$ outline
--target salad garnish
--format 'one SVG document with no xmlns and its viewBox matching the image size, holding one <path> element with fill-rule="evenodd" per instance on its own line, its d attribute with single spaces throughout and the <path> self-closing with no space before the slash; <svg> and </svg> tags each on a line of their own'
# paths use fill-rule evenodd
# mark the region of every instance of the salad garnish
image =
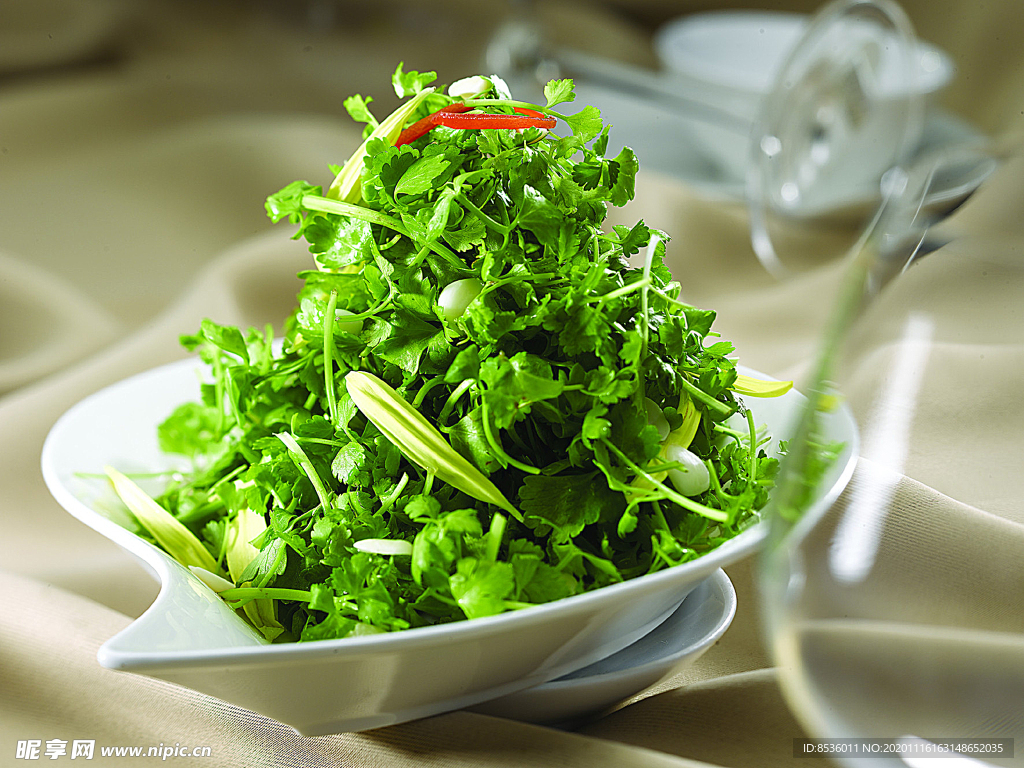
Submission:
<svg viewBox="0 0 1024 768">
<path fill-rule="evenodd" d="M 392 79 L 402 105 L 383 121 L 373 117 L 369 98 L 350 97 L 345 109 L 366 127 L 362 144 L 326 187 L 298 180 L 266 199 L 271 220 L 291 222 L 314 259 L 279 340 L 271 328 L 244 331 L 208 320 L 181 341 L 210 367 L 200 402 L 183 403 L 158 428 L 162 450 L 188 457 L 192 465 L 153 500 L 114 468 L 108 474 L 147 536 L 194 572 L 271 641 L 315 640 L 418 627 L 528 608 L 684 563 L 711 551 L 757 521 L 778 466 L 762 447 L 768 439 L 740 398 L 782 395 L 791 385 L 738 375 L 731 345 L 711 331 L 716 313 L 687 304 L 664 261 L 668 235 L 645 224 L 605 226 L 607 210 L 633 199 L 638 160 L 628 147 L 608 157 L 609 128 L 593 105 L 567 114 L 554 109 L 575 99 L 572 80 L 550 81 L 543 105 L 516 101 L 500 77 L 473 76 L 439 90 L 434 72 L 405 72 L 400 64 Z"/>
</svg>

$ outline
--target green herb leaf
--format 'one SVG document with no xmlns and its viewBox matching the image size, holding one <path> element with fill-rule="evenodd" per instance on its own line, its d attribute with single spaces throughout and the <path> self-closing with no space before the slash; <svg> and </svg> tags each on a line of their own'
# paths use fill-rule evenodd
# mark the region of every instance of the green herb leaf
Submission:
<svg viewBox="0 0 1024 768">
<path fill-rule="evenodd" d="M 574 84 L 571 79 L 551 80 L 544 86 L 544 94 L 547 101 L 547 107 L 549 108 L 561 103 L 573 101 L 575 99 Z"/>
</svg>

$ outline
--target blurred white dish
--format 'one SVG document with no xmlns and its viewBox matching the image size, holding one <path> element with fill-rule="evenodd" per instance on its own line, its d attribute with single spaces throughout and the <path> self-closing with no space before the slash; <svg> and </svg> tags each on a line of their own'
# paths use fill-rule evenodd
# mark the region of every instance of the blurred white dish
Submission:
<svg viewBox="0 0 1024 768">
<path fill-rule="evenodd" d="M 770 90 L 784 60 L 806 30 L 810 17 L 804 14 L 756 11 L 723 11 L 687 15 L 668 22 L 655 33 L 653 43 L 658 58 L 668 71 L 698 83 L 748 96 L 749 100 L 740 103 L 755 110 L 757 98 Z M 953 74 L 953 64 L 946 54 L 934 46 L 920 41 L 913 57 L 916 64 L 914 91 L 921 93 L 934 93 L 948 84 Z M 892 49 L 884 49 L 882 55 L 883 87 L 893 93 L 905 86 L 895 74 L 899 64 Z"/>
<path fill-rule="evenodd" d="M 870 110 L 843 118 L 838 112 L 832 116 L 844 136 L 842 152 L 832 151 L 833 179 L 806 203 L 818 209 L 833 207 L 844 197 L 846 185 L 861 186 L 860 179 L 875 179 L 890 166 L 888 148 L 900 133 L 905 116 L 905 98 L 909 92 L 930 99 L 950 82 L 954 69 L 950 58 L 936 47 L 918 40 L 909 57 L 910 72 L 904 76 L 899 38 L 893 32 L 876 28 L 862 20 L 848 18 L 836 22 L 826 33 L 814 28 L 828 53 L 815 70 L 820 75 L 830 67 L 847 67 L 843 62 L 856 60 L 857 78 L 868 96 L 856 105 L 870 104 Z M 726 11 L 688 15 L 667 23 L 655 34 L 655 49 L 676 88 L 686 96 L 737 118 L 741 125 L 753 125 L 760 113 L 764 97 L 769 93 L 788 56 L 810 27 L 811 16 L 789 13 Z M 733 176 L 745 178 L 750 157 L 750 133 L 720 123 L 695 121 L 685 128 L 696 148 Z M 835 105 L 824 103 L 819 109 L 835 109 Z M 843 129 L 841 119 L 851 124 Z"/>
<path fill-rule="evenodd" d="M 268 645 L 188 570 L 130 530 L 134 523 L 104 482 L 82 476 L 112 465 L 127 473 L 160 471 L 183 466 L 159 450 L 156 428 L 178 404 L 199 398 L 201 365 L 191 358 L 139 374 L 86 398 L 59 419 L 48 436 L 42 452 L 42 475 L 55 498 L 75 517 L 133 554 L 162 585 L 156 601 L 140 618 L 101 647 L 97 656 L 104 667 L 138 672 L 186 686 L 279 720 L 305 735 L 365 730 L 471 706 L 555 679 L 608 656 L 638 640 L 671 615 L 687 594 L 717 570 L 755 551 L 763 535 L 763 526 L 754 526 L 704 556 L 683 565 L 559 601 L 501 615 L 387 634 L 303 643 Z M 823 483 L 820 504 L 831 504 L 850 478 L 857 449 L 856 428 L 848 411 L 839 410 L 828 425 L 828 438 L 845 442 L 848 448 Z M 767 425 L 776 439 L 785 439 L 805 398 L 794 390 L 784 396 L 751 403 L 758 423 Z"/>
<path fill-rule="evenodd" d="M 633 148 L 640 159 L 642 172 L 651 172 L 678 179 L 704 199 L 714 201 L 744 202 L 746 193 L 745 170 L 738 174 L 735 168 L 720 164 L 692 139 L 692 130 L 700 130 L 703 124 L 697 119 L 683 114 L 667 105 L 614 89 L 598 86 L 581 79 L 575 84 L 579 102 L 599 105 L 604 119 L 612 124 L 608 153 L 612 157 L 625 145 Z M 945 110 L 934 108 L 927 113 L 917 155 L 943 147 L 981 141 L 983 136 L 973 127 Z M 858 184 L 847 187 L 830 202 L 829 213 L 841 216 L 850 208 L 858 216 L 863 206 L 876 204 L 881 196 L 878 184 Z M 749 155 L 744 149 L 743 159 Z"/>
<path fill-rule="evenodd" d="M 568 723 L 603 710 L 656 684 L 663 679 L 694 663 L 721 638 L 733 620 L 736 608 L 736 591 L 724 571 L 718 570 L 689 594 L 671 616 L 646 636 L 616 653 L 561 678 L 473 707 L 472 711 L 490 715 L 536 723 Z"/>
</svg>

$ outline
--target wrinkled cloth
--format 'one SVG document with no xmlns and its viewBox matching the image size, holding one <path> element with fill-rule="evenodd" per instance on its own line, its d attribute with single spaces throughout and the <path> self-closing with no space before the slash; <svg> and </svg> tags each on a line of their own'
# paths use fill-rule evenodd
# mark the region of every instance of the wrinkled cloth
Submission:
<svg viewBox="0 0 1024 768">
<path fill-rule="evenodd" d="M 473 37 L 473 20 L 462 3 L 432 17 L 418 4 L 392 3 L 391 20 L 341 3 L 331 30 L 274 5 L 262 16 L 246 4 L 153 3 L 142 6 L 105 5 L 92 46 L 76 38 L 76 61 L 54 58 L 35 71 L 0 65 L 0 191 L 0 514 L 0 582 L 5 600 L 0 616 L 0 764 L 14 764 L 18 741 L 90 739 L 105 745 L 209 744 L 213 756 L 174 762 L 207 766 L 731 766 L 792 766 L 792 739 L 806 735 L 787 707 L 762 633 L 754 557 L 726 569 L 738 592 L 738 613 L 726 634 L 697 663 L 570 732 L 461 711 L 366 733 L 304 738 L 280 723 L 175 685 L 99 667 L 96 649 L 150 606 L 158 587 L 131 557 L 60 509 L 43 484 L 38 462 L 46 433 L 63 412 L 90 393 L 140 371 L 187 356 L 177 341 L 207 317 L 226 324 L 281 328 L 311 257 L 285 224 L 272 229 L 262 212 L 262 198 L 294 179 L 325 180 L 327 164 L 343 162 L 361 138 L 339 103 L 354 91 L 394 100 L 379 88 L 399 59 L 452 80 L 475 67 L 480 45 L 456 45 Z M 908 595 L 924 620 L 1024 635 L 1024 410 L 1018 405 L 1024 362 L 1019 272 L 1024 255 L 1024 157 L 1018 140 L 1024 95 L 1024 53 L 1020 52 L 1021 12 L 1006 1 L 982 10 L 909 6 L 919 28 L 954 54 L 961 66 L 951 103 L 1011 150 L 996 175 L 943 229 L 952 241 L 894 283 L 874 308 L 877 313 L 918 301 L 943 302 L 945 320 L 938 332 L 965 340 L 944 345 L 921 391 L 926 410 L 892 501 L 901 523 L 882 548 L 874 599 Z M 671 235 L 668 260 L 688 302 L 718 310 L 715 329 L 736 345 L 742 363 L 783 379 L 805 375 L 842 276 L 841 264 L 830 260 L 789 281 L 777 282 L 758 265 L 751 251 L 744 206 L 703 197 L 684 181 L 644 168 L 638 178 L 636 199 L 610 221 L 630 224 L 640 218 Z M 620 0 L 618 16 L 555 2 L 544 5 L 550 19 L 586 19 L 589 34 L 626 58 L 643 25 L 625 22 L 631 3 Z M 979 260 L 1007 264 L 1006 293 L 985 304 L 959 301 Z M 998 355 L 995 378 L 971 378 L 971 355 Z M 943 30 L 960 28 L 960 15 L 969 16 L 961 42 Z M 835 515 L 863 480 L 856 473 Z M 494 24 L 497 11 L 480 11 L 481 26 Z M 993 36 L 993 58 L 982 56 L 985 35 Z M 860 393 L 866 408 L 873 381 L 868 376 Z M 659 4 L 636 2 L 647 13 Z"/>
</svg>

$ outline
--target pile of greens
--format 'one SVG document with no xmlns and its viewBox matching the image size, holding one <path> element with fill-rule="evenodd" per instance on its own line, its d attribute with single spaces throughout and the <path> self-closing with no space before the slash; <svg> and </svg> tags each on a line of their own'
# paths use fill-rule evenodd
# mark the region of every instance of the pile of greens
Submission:
<svg viewBox="0 0 1024 768">
<path fill-rule="evenodd" d="M 608 130 L 594 106 L 563 116 L 552 108 L 574 97 L 569 79 L 548 83 L 545 106 L 515 102 L 499 78 L 469 78 L 448 93 L 430 87 L 434 73 L 403 72 L 400 64 L 392 82 L 405 104 L 379 124 L 361 96 L 345 102 L 351 116 L 366 123 L 364 142 L 327 190 L 299 180 L 266 200 L 270 218 L 296 223 L 315 260 L 277 344 L 271 329 L 243 331 L 208 321 L 182 342 L 209 364 L 213 381 L 202 386 L 202 402 L 183 404 L 158 428 L 163 450 L 191 457 L 193 468 L 153 500 L 113 469 L 114 486 L 153 539 L 207 582 L 269 639 L 304 641 L 415 627 L 489 615 L 552 601 L 683 563 L 710 551 L 756 520 L 778 464 L 758 448 L 765 440 L 736 394 L 777 395 L 786 388 L 737 376 L 730 343 L 713 340 L 714 312 L 685 304 L 663 261 L 667 236 L 643 223 L 602 229 L 609 205 L 621 206 L 633 197 L 637 160 L 629 148 L 607 158 Z M 561 127 L 455 129 L 441 125 L 395 147 L 400 132 L 453 103 L 476 114 L 556 116 Z M 629 265 L 637 254 L 647 255 L 642 267 Z"/>
</svg>

